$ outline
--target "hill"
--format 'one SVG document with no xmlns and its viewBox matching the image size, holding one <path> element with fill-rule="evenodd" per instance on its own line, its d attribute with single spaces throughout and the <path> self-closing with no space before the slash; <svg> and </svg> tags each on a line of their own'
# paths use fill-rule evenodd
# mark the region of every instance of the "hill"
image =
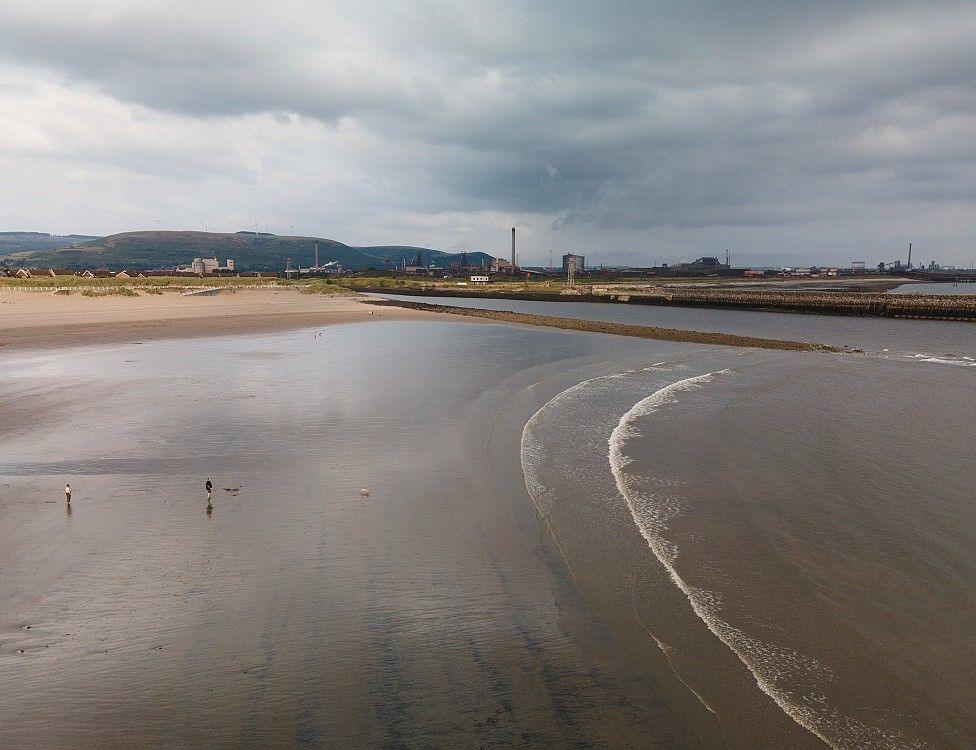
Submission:
<svg viewBox="0 0 976 750">
<path fill-rule="evenodd" d="M 14 257 L 8 253 L 8 262 L 35 267 L 54 267 L 74 269 L 99 268 L 136 268 L 144 270 L 188 265 L 194 257 L 218 257 L 222 262 L 231 257 L 237 269 L 243 271 L 282 271 L 290 256 L 293 267 L 311 265 L 314 261 L 314 243 L 319 242 L 321 264 L 335 260 L 350 270 L 382 269 L 398 265 L 404 260 L 410 265 L 419 251 L 425 265 L 429 263 L 446 266 L 458 261 L 459 255 L 426 248 L 403 246 L 352 247 L 326 238 L 287 236 L 251 232 L 219 233 L 192 231 L 141 231 L 122 233 L 75 243 L 67 246 L 18 251 Z M 469 263 L 490 262 L 490 256 L 484 253 L 468 253 Z"/>
<path fill-rule="evenodd" d="M 9 231 L 0 233 L 0 259 L 7 257 L 14 259 L 26 257 L 35 252 L 67 247 L 97 239 L 96 237 L 84 235 L 55 235 L 41 232 Z"/>
</svg>

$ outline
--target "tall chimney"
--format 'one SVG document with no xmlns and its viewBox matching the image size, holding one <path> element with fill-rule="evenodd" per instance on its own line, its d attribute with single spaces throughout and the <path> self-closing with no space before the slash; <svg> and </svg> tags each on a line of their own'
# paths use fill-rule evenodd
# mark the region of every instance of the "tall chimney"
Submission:
<svg viewBox="0 0 976 750">
<path fill-rule="evenodd" d="M 910 241 L 908 249 L 908 257 L 907 266 L 910 271 L 912 266 L 911 264 L 912 244 Z M 924 261 L 923 259 L 923 263 L 924 265 Z"/>
<path fill-rule="evenodd" d="M 319 243 L 316 239 L 315 244 L 315 268 L 319 268 Z"/>
<path fill-rule="evenodd" d="M 511 266 L 511 273 L 514 277 L 516 269 L 516 228 L 512 226 L 512 243 Z"/>
</svg>

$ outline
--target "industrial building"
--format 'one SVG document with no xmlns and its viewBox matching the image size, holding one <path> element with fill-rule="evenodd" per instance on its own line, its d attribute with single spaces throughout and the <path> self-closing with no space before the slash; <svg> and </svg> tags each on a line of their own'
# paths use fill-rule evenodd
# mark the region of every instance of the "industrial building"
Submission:
<svg viewBox="0 0 976 750">
<path fill-rule="evenodd" d="M 494 273 L 512 273 L 513 265 L 508 261 L 501 258 L 493 258 L 490 270 Z"/>
<path fill-rule="evenodd" d="M 676 268 L 682 271 L 692 273 L 712 273 L 717 272 L 722 269 L 728 269 L 728 266 L 721 263 L 718 258 L 707 256 L 699 258 L 692 262 L 677 264 Z"/>
<path fill-rule="evenodd" d="M 581 255 L 577 255 L 572 253 L 562 255 L 562 271 L 568 275 L 570 271 L 570 263 L 573 267 L 572 269 L 574 274 L 585 272 L 585 257 Z"/>
<path fill-rule="evenodd" d="M 180 268 L 174 269 L 179 273 L 210 274 L 217 272 L 234 272 L 234 259 L 227 258 L 225 266 L 221 266 L 217 258 L 198 258 L 193 259 L 189 267 Z"/>
</svg>

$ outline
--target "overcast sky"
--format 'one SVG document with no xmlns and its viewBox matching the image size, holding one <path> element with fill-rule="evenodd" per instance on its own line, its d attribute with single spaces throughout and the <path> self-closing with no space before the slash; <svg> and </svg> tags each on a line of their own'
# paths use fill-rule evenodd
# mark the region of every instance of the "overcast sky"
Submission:
<svg viewBox="0 0 976 750">
<path fill-rule="evenodd" d="M 976 3 L 739 2 L 595 2 L 507 3 L 369 0 L 361 3 L 304 1 L 24 2 L 0 0 L 0 228 L 99 234 L 142 228 L 246 229 L 325 236 L 352 244 L 408 244 L 507 253 L 510 225 L 520 226 L 520 261 L 543 264 L 569 249 L 585 253 L 591 263 L 644 264 L 731 252 L 740 263 L 776 264 L 894 260 L 914 241 L 915 258 L 969 264 L 976 253 Z"/>
</svg>

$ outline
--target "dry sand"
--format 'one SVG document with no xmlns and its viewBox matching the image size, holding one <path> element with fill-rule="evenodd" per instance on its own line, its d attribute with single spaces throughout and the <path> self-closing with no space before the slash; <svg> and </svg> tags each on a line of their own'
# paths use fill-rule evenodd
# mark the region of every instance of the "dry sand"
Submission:
<svg viewBox="0 0 976 750">
<path fill-rule="evenodd" d="M 140 293 L 138 297 L 107 296 L 87 297 L 76 291 L 67 295 L 33 291 L 0 290 L 0 349 L 19 347 L 45 347 L 75 344 L 118 343 L 152 339 L 272 331 L 356 321 L 431 318 L 432 313 L 394 308 L 382 309 L 362 304 L 358 297 L 336 297 L 299 293 L 296 289 L 226 289 L 215 295 L 184 295 L 177 291 L 167 291 L 160 295 Z"/>
</svg>

